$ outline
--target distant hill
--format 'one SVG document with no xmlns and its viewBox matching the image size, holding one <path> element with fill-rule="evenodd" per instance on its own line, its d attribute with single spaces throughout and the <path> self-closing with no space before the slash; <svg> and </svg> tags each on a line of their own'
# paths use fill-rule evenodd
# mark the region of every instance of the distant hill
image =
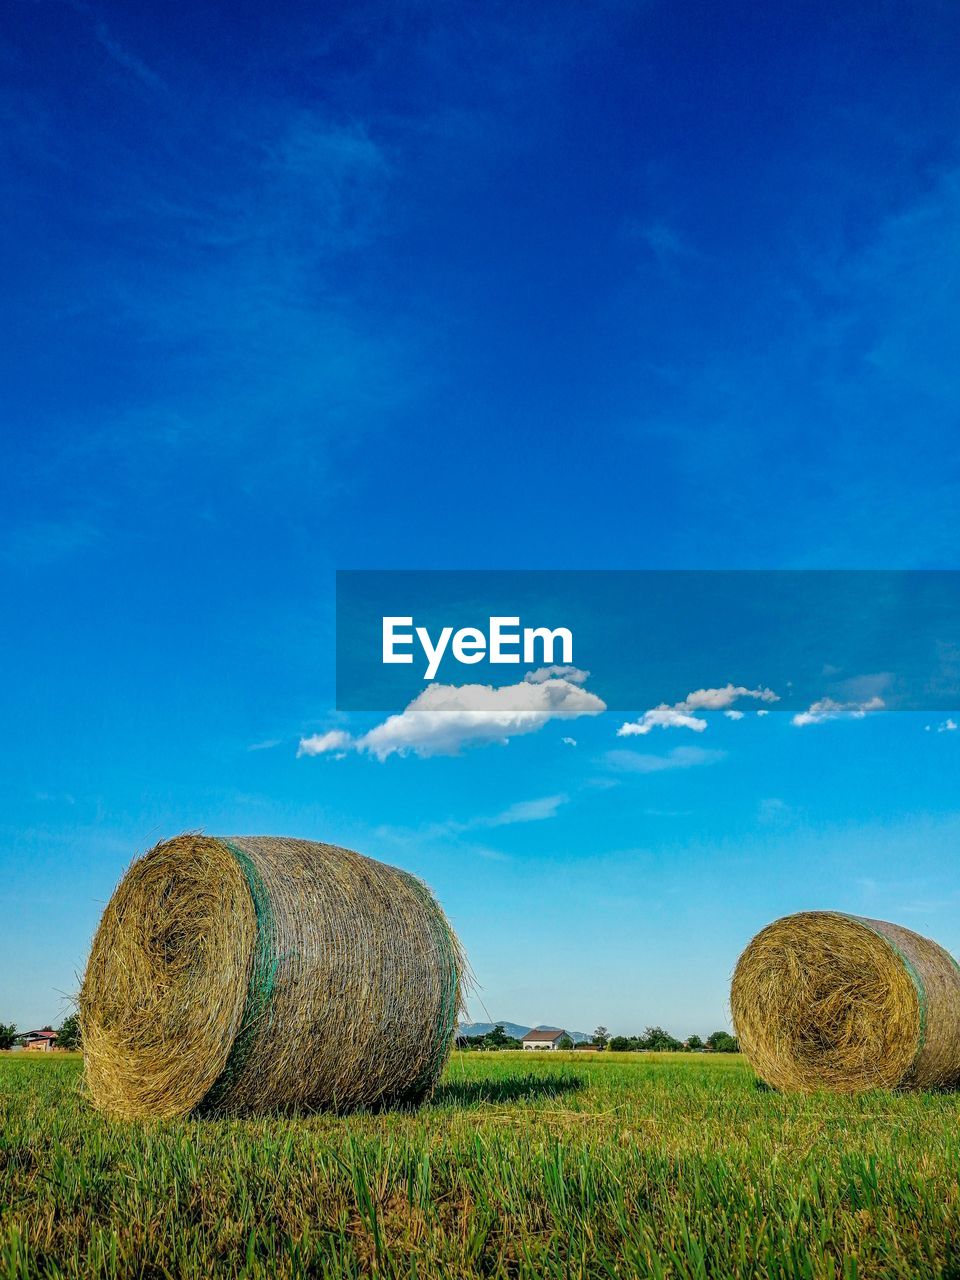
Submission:
<svg viewBox="0 0 960 1280">
<path fill-rule="evenodd" d="M 560 1024 L 540 1024 L 535 1028 L 505 1021 L 499 1023 L 485 1022 L 459 1023 L 457 1031 L 458 1036 L 482 1036 L 493 1030 L 495 1025 L 502 1025 L 506 1035 L 519 1040 L 532 1029 L 540 1029 L 549 1025 L 556 1026 Z M 592 1038 L 584 1033 L 576 1031 L 568 1031 L 571 1040 L 576 1043 L 588 1042 Z"/>
</svg>

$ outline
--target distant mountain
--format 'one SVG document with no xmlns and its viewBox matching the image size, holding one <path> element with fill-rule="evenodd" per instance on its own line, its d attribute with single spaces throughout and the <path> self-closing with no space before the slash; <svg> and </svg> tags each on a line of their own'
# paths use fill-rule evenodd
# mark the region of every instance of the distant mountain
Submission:
<svg viewBox="0 0 960 1280">
<path fill-rule="evenodd" d="M 458 1036 L 482 1036 L 493 1030 L 496 1025 L 502 1025 L 506 1035 L 519 1040 L 532 1029 L 542 1029 L 548 1025 L 555 1026 L 560 1024 L 540 1024 L 535 1028 L 521 1025 L 506 1021 L 502 1021 L 498 1023 L 485 1022 L 459 1023 L 457 1031 Z M 576 1031 L 568 1031 L 571 1040 L 576 1043 L 588 1042 L 592 1038 L 584 1033 Z"/>
</svg>

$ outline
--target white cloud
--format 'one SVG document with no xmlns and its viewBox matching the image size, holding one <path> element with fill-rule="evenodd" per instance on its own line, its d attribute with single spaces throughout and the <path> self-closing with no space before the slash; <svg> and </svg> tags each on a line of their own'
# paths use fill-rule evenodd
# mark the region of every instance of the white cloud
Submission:
<svg viewBox="0 0 960 1280">
<path fill-rule="evenodd" d="M 674 748 L 665 755 L 638 752 L 625 749 L 608 751 L 605 758 L 608 764 L 618 770 L 626 772 L 649 773 L 678 769 L 684 769 L 716 763 L 726 758 L 727 752 L 692 746 Z"/>
<path fill-rule="evenodd" d="M 729 683 L 719 688 L 701 689 L 689 694 L 681 706 L 688 710 L 700 709 L 707 710 L 715 710 L 722 709 L 731 705 L 740 698 L 750 698 L 765 702 L 774 702 L 779 700 L 778 695 L 768 688 L 760 688 L 750 689 L 744 686 L 737 686 Z"/>
<path fill-rule="evenodd" d="M 563 744 L 568 746 L 575 747 L 577 746 L 577 740 L 572 737 L 568 736 L 564 736 L 561 740 Z"/>
<path fill-rule="evenodd" d="M 728 718 L 735 721 L 742 720 L 745 714 L 743 711 L 727 708 L 723 714 Z"/>
<path fill-rule="evenodd" d="M 958 724 L 951 718 L 949 718 L 937 726 L 937 732 L 940 733 L 958 731 Z"/>
<path fill-rule="evenodd" d="M 300 740 L 297 756 L 315 756 L 331 752 L 343 751 L 353 743 L 350 734 L 342 730 L 332 730 L 322 734 L 316 734 Z"/>
<path fill-rule="evenodd" d="M 878 696 L 874 696 L 864 701 L 839 702 L 828 697 L 816 701 L 806 711 L 793 716 L 792 724 L 800 727 L 839 718 L 863 719 L 869 713 L 883 709 L 885 705 L 884 700 Z"/>
<path fill-rule="evenodd" d="M 268 750 L 280 745 L 281 739 L 269 739 L 250 744 L 246 750 L 253 752 Z"/>
<path fill-rule="evenodd" d="M 536 683 L 525 680 L 515 685 L 496 687 L 477 685 L 430 685 L 403 710 L 356 739 L 339 729 L 300 740 L 299 755 L 316 755 L 350 748 L 385 760 L 391 755 L 412 752 L 422 757 L 458 754 L 464 746 L 506 742 L 512 737 L 537 731 L 550 721 L 598 715 L 607 709 L 604 701 L 568 679 L 548 678 Z"/>
<path fill-rule="evenodd" d="M 577 685 L 583 685 L 591 673 L 569 665 L 551 665 L 526 673 L 524 677 L 525 682 L 533 684 L 540 684 L 552 679 L 562 679 Z"/>
<path fill-rule="evenodd" d="M 769 710 L 764 708 L 765 709 L 758 709 L 755 714 L 759 717 L 764 717 L 769 715 Z"/>
<path fill-rule="evenodd" d="M 778 695 L 768 688 L 753 689 L 729 683 L 724 687 L 699 689 L 687 695 L 682 701 L 672 705 L 664 703 L 646 711 L 637 721 L 624 723 L 618 731 L 618 736 L 645 735 L 655 728 L 683 727 L 699 733 L 706 729 L 708 723 L 694 712 L 722 710 L 731 707 L 734 702 L 742 698 L 756 699 L 765 702 L 779 701 Z M 741 712 L 731 718 L 740 718 Z"/>
<path fill-rule="evenodd" d="M 383 760 L 395 752 L 413 751 L 422 756 L 457 754 L 463 745 L 493 742 L 505 743 L 510 737 L 537 731 L 552 719 L 567 720 L 603 712 L 607 708 L 599 697 L 565 679 L 548 679 L 540 683 L 523 682 L 510 686 L 433 686 L 423 691 L 401 714 L 392 716 L 358 740 L 357 747 Z"/>
<path fill-rule="evenodd" d="M 647 735 L 654 727 L 685 727 L 699 733 L 707 728 L 706 720 L 689 715 L 678 709 L 680 705 L 672 707 L 664 703 L 645 712 L 639 720 L 625 723 L 618 729 L 617 736 Z"/>
</svg>

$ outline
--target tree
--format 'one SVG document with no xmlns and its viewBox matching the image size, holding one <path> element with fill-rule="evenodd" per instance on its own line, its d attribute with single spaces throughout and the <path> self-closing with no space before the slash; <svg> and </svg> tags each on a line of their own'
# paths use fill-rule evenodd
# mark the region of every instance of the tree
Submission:
<svg viewBox="0 0 960 1280">
<path fill-rule="evenodd" d="M 575 1047 L 572 1040 L 568 1035 L 564 1034 L 558 1042 L 558 1049 L 565 1050 L 571 1050 Z"/>
<path fill-rule="evenodd" d="M 593 1035 L 592 1042 L 600 1048 L 601 1050 L 605 1048 L 609 1041 L 609 1034 L 606 1026 L 600 1025 L 596 1029 Z"/>
<path fill-rule="evenodd" d="M 520 1041 L 506 1034 L 503 1024 L 496 1024 L 491 1030 L 482 1037 L 470 1038 L 475 1047 L 482 1050 L 491 1050 L 496 1051 L 506 1049 L 516 1049 L 521 1047 Z"/>
<path fill-rule="evenodd" d="M 635 1046 L 628 1037 L 620 1036 L 613 1036 L 609 1043 L 609 1050 L 616 1052 L 624 1052 L 632 1050 Z"/>
<path fill-rule="evenodd" d="M 701 1050 L 703 1047 L 703 1041 L 697 1034 L 689 1036 L 686 1042 L 686 1048 L 691 1051 Z"/>
<path fill-rule="evenodd" d="M 655 1051 L 676 1051 L 682 1049 L 681 1043 L 660 1027 L 648 1027 L 642 1041 L 642 1047 Z"/>
<path fill-rule="evenodd" d="M 17 1036 L 17 1029 L 15 1024 L 6 1024 L 0 1023 L 0 1050 L 8 1050 L 12 1048 Z"/>
<path fill-rule="evenodd" d="M 715 1052 L 722 1053 L 735 1053 L 739 1052 L 739 1044 L 736 1038 L 724 1031 L 716 1031 L 707 1038 L 706 1044 Z"/>
<path fill-rule="evenodd" d="M 80 1048 L 81 1040 L 79 1016 L 75 1013 L 65 1018 L 57 1030 L 57 1048 L 74 1051 Z"/>
</svg>

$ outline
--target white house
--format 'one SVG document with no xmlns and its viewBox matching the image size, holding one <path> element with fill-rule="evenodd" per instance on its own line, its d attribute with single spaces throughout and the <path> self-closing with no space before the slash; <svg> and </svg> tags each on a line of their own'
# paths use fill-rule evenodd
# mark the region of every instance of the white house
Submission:
<svg viewBox="0 0 960 1280">
<path fill-rule="evenodd" d="M 567 1033 L 564 1029 L 547 1028 L 531 1030 L 524 1035 L 521 1042 L 523 1050 L 545 1050 L 554 1051 L 560 1049 L 560 1041 L 567 1037 Z"/>
</svg>

